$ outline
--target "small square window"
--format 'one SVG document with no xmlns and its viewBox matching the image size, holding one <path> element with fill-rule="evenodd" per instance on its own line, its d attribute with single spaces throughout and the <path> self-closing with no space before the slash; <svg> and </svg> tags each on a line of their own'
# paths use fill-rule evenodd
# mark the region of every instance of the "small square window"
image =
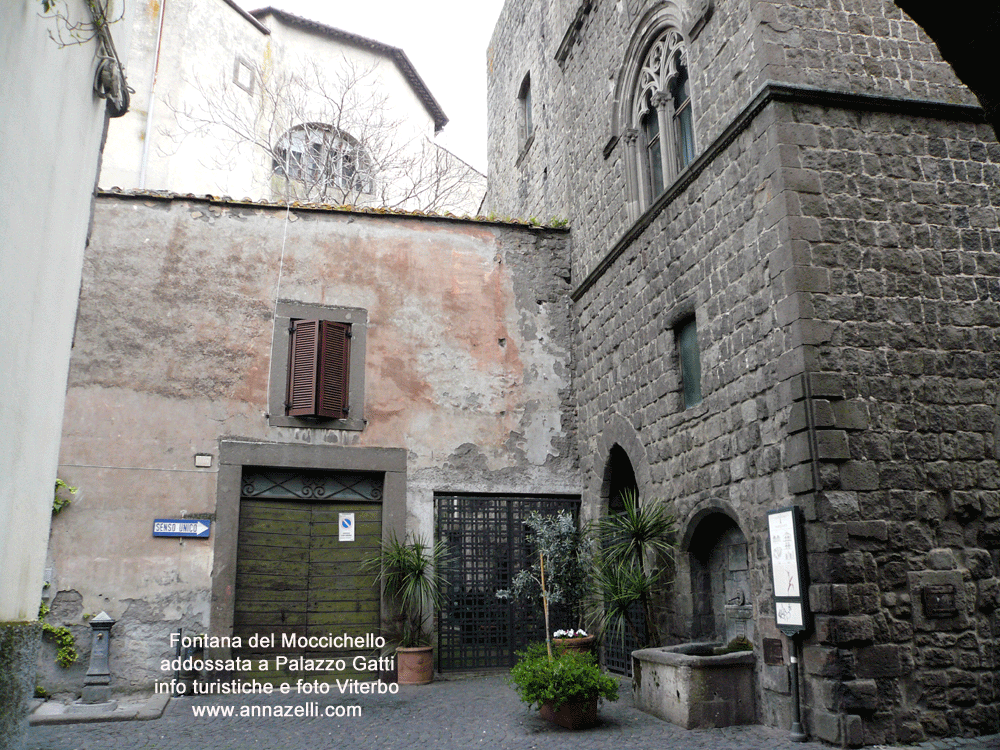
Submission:
<svg viewBox="0 0 1000 750">
<path fill-rule="evenodd" d="M 249 61 L 241 57 L 236 57 L 235 61 L 233 79 L 236 85 L 251 95 L 254 93 L 255 75 L 254 68 Z"/>
<path fill-rule="evenodd" d="M 689 408 L 698 404 L 702 401 L 700 351 L 698 342 L 696 322 L 695 317 L 690 317 L 679 324 L 675 329 L 685 408 Z"/>
</svg>

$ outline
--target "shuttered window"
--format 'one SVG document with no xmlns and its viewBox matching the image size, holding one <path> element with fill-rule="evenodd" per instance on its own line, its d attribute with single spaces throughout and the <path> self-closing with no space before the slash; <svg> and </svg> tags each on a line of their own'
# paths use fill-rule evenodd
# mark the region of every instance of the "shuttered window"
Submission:
<svg viewBox="0 0 1000 750">
<path fill-rule="evenodd" d="M 290 327 L 289 368 L 286 404 L 286 415 L 290 416 L 335 419 L 347 419 L 349 407 L 348 398 L 351 328 L 350 324 L 324 320 L 292 320 Z"/>
</svg>

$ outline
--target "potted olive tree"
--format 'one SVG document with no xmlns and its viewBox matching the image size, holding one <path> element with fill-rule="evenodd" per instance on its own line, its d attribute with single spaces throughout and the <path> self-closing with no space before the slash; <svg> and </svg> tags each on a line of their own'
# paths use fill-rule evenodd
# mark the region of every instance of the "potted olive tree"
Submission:
<svg viewBox="0 0 1000 750">
<path fill-rule="evenodd" d="M 444 596 L 443 582 L 447 556 L 445 545 L 439 541 L 431 544 L 419 536 L 408 537 L 402 542 L 393 534 L 383 542 L 377 556 L 367 561 L 363 569 L 376 573 L 377 580 L 383 585 L 387 602 L 393 615 L 389 636 L 397 645 L 397 676 L 399 684 L 427 684 L 433 680 L 433 659 L 429 631 L 433 612 L 440 607 Z"/>
<path fill-rule="evenodd" d="M 597 708 L 599 699 L 618 700 L 618 681 L 602 672 L 590 651 L 594 640 L 581 629 L 585 601 L 589 594 L 587 543 L 569 512 L 547 516 L 532 512 L 526 522 L 530 529 L 529 538 L 535 551 L 532 564 L 515 575 L 509 589 L 498 591 L 497 597 L 541 602 L 545 620 L 546 643 L 532 646 L 518 654 L 519 659 L 511 672 L 511 682 L 517 690 L 522 701 L 537 707 L 543 718 L 571 729 L 591 726 L 597 722 Z M 550 604 L 564 604 L 577 628 L 558 630 L 553 634 L 550 624 Z"/>
<path fill-rule="evenodd" d="M 554 515 L 544 515 L 533 511 L 524 522 L 529 528 L 528 539 L 534 549 L 531 565 L 519 571 L 512 579 L 510 588 L 496 591 L 497 598 L 541 603 L 545 620 L 546 642 L 562 649 L 590 652 L 594 641 L 583 629 L 584 606 L 590 590 L 586 541 L 581 534 L 572 515 L 564 510 Z M 560 622 L 561 628 L 553 633 L 550 626 L 550 605 L 561 605 L 568 612 L 571 622 Z"/>
</svg>

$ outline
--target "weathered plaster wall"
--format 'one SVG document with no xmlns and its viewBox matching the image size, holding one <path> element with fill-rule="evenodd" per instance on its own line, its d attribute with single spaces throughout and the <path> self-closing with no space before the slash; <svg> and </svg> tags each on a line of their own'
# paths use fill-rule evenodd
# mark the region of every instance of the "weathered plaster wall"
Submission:
<svg viewBox="0 0 1000 750">
<path fill-rule="evenodd" d="M 46 547 L 51 514 L 70 344 L 83 255 L 105 121 L 105 103 L 93 93 L 96 43 L 59 47 L 48 35 L 56 30 L 56 20 L 42 17 L 39 2 L 15 0 L 0 5 L 0 190 L 0 276 L 5 282 L 0 307 L 5 324 L 0 335 L 0 390 L 5 396 L 0 418 L 0 612 L 0 638 L 4 662 L 0 684 L 0 748 L 20 747 L 26 722 L 26 689 L 33 685 L 26 664 L 33 662 L 39 630 L 24 623 L 36 620 L 42 588 Z M 129 5 L 124 19 L 111 29 L 117 43 L 127 52 L 132 9 Z M 73 21 L 84 20 L 84 4 L 74 2 L 61 6 Z"/>
<path fill-rule="evenodd" d="M 433 492 L 579 493 L 574 415 L 570 400 L 570 340 L 567 241 L 565 231 L 408 217 L 104 195 L 97 202 L 94 232 L 86 262 L 67 403 L 62 471 L 82 491 L 72 506 L 55 520 L 51 545 L 57 591 L 79 591 L 83 613 L 104 610 L 121 621 L 114 632 L 123 642 L 111 654 L 120 686 L 148 685 L 150 656 L 165 649 L 166 635 L 178 625 L 206 629 L 214 541 L 151 539 L 152 518 L 216 512 L 216 469 L 195 469 L 194 453 L 217 454 L 222 437 L 294 445 L 406 449 L 406 529 L 433 533 Z M 368 313 L 364 430 L 358 431 L 270 426 L 266 412 L 274 297 L 294 302 L 362 308 Z"/>
</svg>

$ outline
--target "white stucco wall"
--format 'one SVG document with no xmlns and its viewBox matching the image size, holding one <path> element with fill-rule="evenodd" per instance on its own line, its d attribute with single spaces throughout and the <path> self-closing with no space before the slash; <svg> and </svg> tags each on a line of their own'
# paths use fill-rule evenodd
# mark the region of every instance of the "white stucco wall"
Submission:
<svg viewBox="0 0 1000 750">
<path fill-rule="evenodd" d="M 206 112 L 205 94 L 224 89 L 227 108 L 245 107 L 260 114 L 261 133 L 273 124 L 274 118 L 258 87 L 250 95 L 233 82 L 238 57 L 276 78 L 311 70 L 331 71 L 330 80 L 347 64 L 375 71 L 363 81 L 385 95 L 390 105 L 382 116 L 404 124 L 393 137 L 394 147 L 419 148 L 423 139 L 434 137 L 434 120 L 392 59 L 316 32 L 289 26 L 270 14 L 260 19 L 268 33 L 223 0 L 150 0 L 138 6 L 129 77 L 135 91 L 131 113 L 111 124 L 100 184 L 102 188 L 165 190 L 178 193 L 224 195 L 236 198 L 273 199 L 270 156 L 236 136 L 224 124 L 192 132 L 198 123 L 182 114 Z M 273 142 L 287 127 L 282 122 L 268 138 Z M 156 75 L 152 101 L 149 93 L 155 67 Z M 147 150 L 145 175 L 142 170 L 144 144 Z M 162 12 L 162 35 L 158 34 Z"/>
<path fill-rule="evenodd" d="M 247 146 L 220 166 L 219 132 L 208 137 L 195 133 L 185 137 L 175 112 L 202 109 L 201 91 L 224 85 L 240 92 L 232 82 L 234 63 L 238 56 L 257 62 L 268 56 L 268 37 L 223 0 L 148 0 L 137 7 L 128 78 L 135 90 L 129 114 L 111 123 L 99 185 L 108 188 L 170 190 L 176 192 L 254 197 L 249 189 L 262 157 Z M 143 176 L 143 147 L 146 151 L 146 168 Z M 162 38 L 159 33 L 162 13 Z"/>
<path fill-rule="evenodd" d="M 0 310 L 0 393 L 5 394 L 0 404 L 0 572 L 0 622 L 35 620 L 39 605 L 50 522 L 70 350 L 80 282 L 82 259 L 87 235 L 105 117 L 105 102 L 93 94 L 96 42 L 60 47 L 48 36 L 56 21 L 42 17 L 40 0 L 6 0 L 0 4 L 0 190 L 0 277 L 3 281 Z M 126 53 L 129 46 L 130 17 L 113 26 L 117 48 Z M 70 14 L 83 12 L 81 0 L 67 0 Z"/>
</svg>

